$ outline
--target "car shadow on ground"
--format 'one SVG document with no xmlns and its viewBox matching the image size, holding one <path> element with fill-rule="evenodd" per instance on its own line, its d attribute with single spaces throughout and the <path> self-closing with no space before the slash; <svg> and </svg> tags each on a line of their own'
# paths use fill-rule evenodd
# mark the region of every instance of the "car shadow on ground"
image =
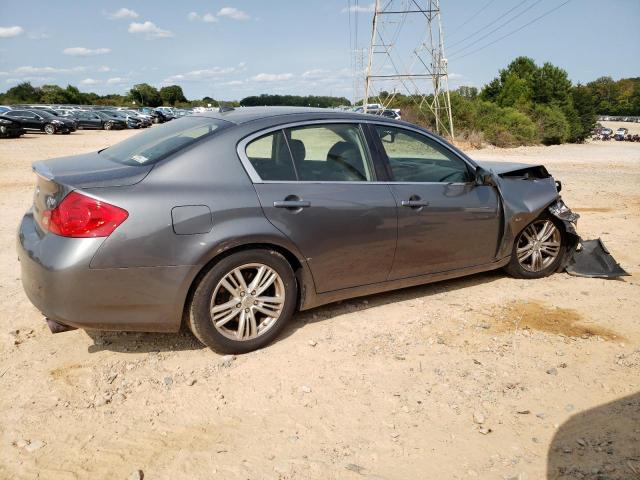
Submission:
<svg viewBox="0 0 640 480">
<path fill-rule="evenodd" d="M 109 332 L 103 331 L 87 330 L 86 333 L 95 343 L 88 347 L 88 353 L 94 353 L 99 352 L 104 350 L 121 353 L 148 353 L 153 352 L 199 350 L 206 348 L 192 334 L 185 325 L 178 333 L 151 333 L 129 332 Z"/>
<path fill-rule="evenodd" d="M 353 312 L 357 312 L 389 304 L 413 300 L 418 298 L 425 299 L 435 294 L 446 293 L 496 281 L 504 278 L 505 274 L 499 270 L 495 270 L 454 279 L 406 288 L 337 302 L 297 313 L 281 334 L 276 341 L 281 340 L 295 333 L 298 329 L 303 328 L 306 324 L 318 322 L 333 318 L 337 316 Z"/>
<path fill-rule="evenodd" d="M 640 392 L 574 415 L 559 428 L 553 438 L 549 448 L 547 460 L 547 480 L 579 479 L 600 480 L 625 480 L 640 479 Z"/>
<path fill-rule="evenodd" d="M 449 292 L 495 281 L 505 277 L 501 271 L 490 271 L 461 278 L 401 289 L 369 296 L 356 298 L 330 304 L 306 311 L 296 313 L 292 319 L 275 341 L 279 342 L 292 335 L 307 324 L 327 320 L 343 314 L 360 311 L 388 304 L 428 297 L 435 294 Z M 144 353 L 160 351 L 171 351 L 194 350 L 206 348 L 192 334 L 184 323 L 179 333 L 156 333 L 85 331 L 93 340 L 95 344 L 88 346 L 88 352 L 93 353 L 105 350 L 121 353 Z"/>
</svg>

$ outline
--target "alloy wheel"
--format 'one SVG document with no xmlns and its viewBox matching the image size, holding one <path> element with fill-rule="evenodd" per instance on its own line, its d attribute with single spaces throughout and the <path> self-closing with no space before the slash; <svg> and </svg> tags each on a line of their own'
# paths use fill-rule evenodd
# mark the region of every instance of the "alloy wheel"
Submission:
<svg viewBox="0 0 640 480">
<path fill-rule="evenodd" d="M 560 253 L 561 243 L 561 235 L 559 230 L 551 220 L 539 220 L 532 223 L 523 230 L 519 237 L 517 245 L 517 256 L 519 264 L 526 270 L 532 272 L 539 272 L 550 266 L 556 259 Z"/>
<path fill-rule="evenodd" d="M 218 332 L 230 339 L 238 341 L 251 340 L 264 334 L 274 326 L 281 315 L 285 300 L 285 291 L 284 284 L 279 274 L 269 266 L 257 262 L 240 266 L 227 273 L 218 283 L 214 290 L 210 305 L 210 311 L 211 319 Z"/>
</svg>

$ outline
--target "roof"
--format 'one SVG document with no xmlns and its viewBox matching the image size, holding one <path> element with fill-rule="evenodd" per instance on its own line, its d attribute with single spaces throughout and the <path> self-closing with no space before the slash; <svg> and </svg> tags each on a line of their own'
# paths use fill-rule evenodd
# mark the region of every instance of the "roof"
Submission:
<svg viewBox="0 0 640 480">
<path fill-rule="evenodd" d="M 273 106 L 269 107 L 239 107 L 222 112 L 212 111 L 202 112 L 195 115 L 220 119 L 237 124 L 241 124 L 257 120 L 274 117 L 293 115 L 312 115 L 320 117 L 326 116 L 333 118 L 347 118 L 362 119 L 363 114 L 329 109 L 304 107 L 290 107 Z"/>
</svg>

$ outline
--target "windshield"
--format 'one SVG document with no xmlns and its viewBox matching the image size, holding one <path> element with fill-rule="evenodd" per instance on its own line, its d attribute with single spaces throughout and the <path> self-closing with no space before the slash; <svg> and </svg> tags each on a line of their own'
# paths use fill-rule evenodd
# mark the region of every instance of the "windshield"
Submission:
<svg viewBox="0 0 640 480">
<path fill-rule="evenodd" d="M 102 154 L 117 162 L 129 165 L 146 165 L 154 163 L 177 151 L 182 149 L 202 139 L 211 135 L 217 130 L 229 123 L 206 117 L 192 116 L 194 117 L 186 117 L 158 126 L 129 138 L 100 152 Z"/>
</svg>

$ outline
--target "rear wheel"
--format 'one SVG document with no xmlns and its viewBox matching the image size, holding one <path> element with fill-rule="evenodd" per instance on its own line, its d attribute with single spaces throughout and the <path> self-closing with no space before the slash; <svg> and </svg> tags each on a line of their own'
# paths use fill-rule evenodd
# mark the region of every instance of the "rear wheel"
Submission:
<svg viewBox="0 0 640 480">
<path fill-rule="evenodd" d="M 535 279 L 548 276 L 558 269 L 566 250 L 566 241 L 560 221 L 549 215 L 545 215 L 535 220 L 522 230 L 515 240 L 510 262 L 505 268 L 508 273 L 517 278 Z"/>
<path fill-rule="evenodd" d="M 265 346 L 276 337 L 293 314 L 296 305 L 297 287 L 294 273 L 286 259 L 277 252 L 270 250 L 248 250 L 233 254 L 223 259 L 207 272 L 196 287 L 189 310 L 189 326 L 194 335 L 203 343 L 214 350 L 223 353 L 245 353 Z"/>
<path fill-rule="evenodd" d="M 104 125 L 104 130 L 110 130 L 114 127 L 113 126 L 112 122 L 106 122 Z"/>
<path fill-rule="evenodd" d="M 49 123 L 44 126 L 44 132 L 49 135 L 53 135 L 55 133 L 55 129 L 54 125 Z"/>
</svg>

